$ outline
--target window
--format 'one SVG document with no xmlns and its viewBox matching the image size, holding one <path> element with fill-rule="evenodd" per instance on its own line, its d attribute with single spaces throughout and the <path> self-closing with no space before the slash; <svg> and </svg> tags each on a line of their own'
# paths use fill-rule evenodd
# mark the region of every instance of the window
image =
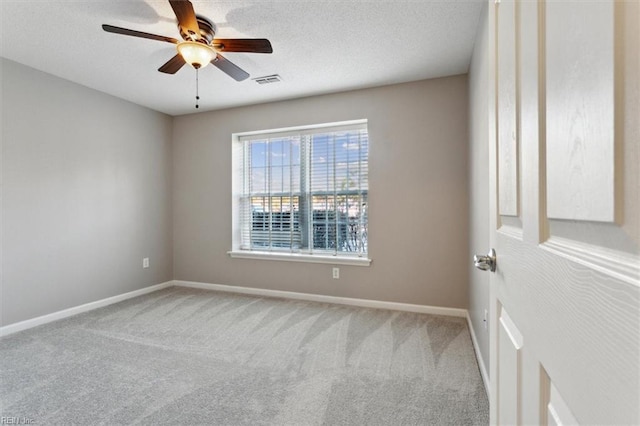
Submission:
<svg viewBox="0 0 640 426">
<path fill-rule="evenodd" d="M 230 255 L 240 257 L 254 257 L 267 254 L 291 260 L 320 261 L 339 263 L 368 264 L 368 171 L 369 143 L 366 120 L 346 123 L 234 135 L 234 247 Z M 336 262 L 336 259 L 347 259 L 347 262 Z"/>
</svg>

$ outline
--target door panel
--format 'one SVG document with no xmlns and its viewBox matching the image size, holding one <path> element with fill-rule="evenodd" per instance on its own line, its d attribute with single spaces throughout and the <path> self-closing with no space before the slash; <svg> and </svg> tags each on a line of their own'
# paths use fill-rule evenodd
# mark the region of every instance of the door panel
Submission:
<svg viewBox="0 0 640 426">
<path fill-rule="evenodd" d="M 517 132 L 516 71 L 516 4 L 514 0 L 504 0 L 501 4 L 501 14 L 504 18 L 499 21 L 497 30 L 498 34 L 498 47 L 500 54 L 497 58 L 497 67 L 500 78 L 497 82 L 498 96 L 500 100 L 498 104 L 499 111 L 498 132 L 498 154 L 500 158 L 498 171 L 499 179 L 498 189 L 499 193 L 499 211 L 502 216 L 518 216 L 518 156 Z"/>
<path fill-rule="evenodd" d="M 521 415 L 520 398 L 521 394 L 520 385 L 520 380 L 522 373 L 521 351 L 524 343 L 522 335 L 515 325 L 506 311 L 501 309 L 499 324 L 499 335 L 498 339 L 499 351 L 498 355 L 500 362 L 500 374 L 498 374 L 500 398 L 498 421 L 501 424 L 508 424 L 513 425 L 520 424 Z"/>
<path fill-rule="evenodd" d="M 549 395 L 549 400 L 546 409 L 547 416 L 546 417 L 548 426 L 553 426 L 574 425 L 578 423 L 567 405 L 562 398 L 560 394 L 553 384 L 550 384 Z"/>
<path fill-rule="evenodd" d="M 492 72 L 496 80 L 490 87 L 491 144 L 490 167 L 495 181 L 491 183 L 491 242 L 497 253 L 497 269 L 491 279 L 491 420 L 498 424 L 640 424 L 640 279 L 638 187 L 640 189 L 638 147 L 640 136 L 638 129 L 640 25 L 640 2 L 604 0 L 589 2 L 503 0 L 489 3 L 490 39 Z M 515 122 L 516 178 L 517 219 L 514 223 L 513 209 L 502 207 L 505 175 L 500 170 L 511 170 L 513 159 L 504 154 L 503 113 L 507 122 Z M 502 90 L 504 72 L 506 82 L 515 82 L 514 90 Z M 505 63 L 515 57 L 515 79 Z M 521 232 L 514 231 L 513 223 L 521 225 Z M 513 339 L 515 329 L 522 339 Z M 512 37 L 513 45 L 502 37 Z M 513 187 L 513 176 L 506 181 Z"/>
<path fill-rule="evenodd" d="M 575 3 L 564 0 L 549 0 L 546 5 L 543 53 L 546 57 L 546 119 L 547 209 L 549 218 L 609 222 L 614 220 L 614 1 L 599 1 L 576 7 Z"/>
</svg>

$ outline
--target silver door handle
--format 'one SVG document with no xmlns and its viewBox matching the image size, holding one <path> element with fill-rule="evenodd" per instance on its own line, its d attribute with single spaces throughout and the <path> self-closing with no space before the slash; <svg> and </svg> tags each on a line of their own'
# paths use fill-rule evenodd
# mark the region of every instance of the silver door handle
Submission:
<svg viewBox="0 0 640 426">
<path fill-rule="evenodd" d="M 475 267 L 484 271 L 489 270 L 494 273 L 496 269 L 496 254 L 493 247 L 487 255 L 474 255 L 474 263 Z"/>
</svg>

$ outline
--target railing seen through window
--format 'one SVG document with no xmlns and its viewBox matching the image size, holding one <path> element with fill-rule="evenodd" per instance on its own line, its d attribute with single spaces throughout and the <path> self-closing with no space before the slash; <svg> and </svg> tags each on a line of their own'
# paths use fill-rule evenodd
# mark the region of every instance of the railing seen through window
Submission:
<svg viewBox="0 0 640 426">
<path fill-rule="evenodd" d="M 362 256 L 368 252 L 368 168 L 369 146 L 366 122 L 328 128 L 316 128 L 270 134 L 241 136 L 242 152 L 242 193 L 240 199 L 241 250 L 287 252 L 313 254 L 355 255 Z"/>
</svg>

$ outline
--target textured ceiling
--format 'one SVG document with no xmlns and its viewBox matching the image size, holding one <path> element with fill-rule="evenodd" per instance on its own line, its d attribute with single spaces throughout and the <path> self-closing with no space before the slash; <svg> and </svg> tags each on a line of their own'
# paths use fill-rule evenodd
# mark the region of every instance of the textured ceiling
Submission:
<svg viewBox="0 0 640 426">
<path fill-rule="evenodd" d="M 2 0 L 0 56 L 167 114 L 177 115 L 236 106 L 467 73 L 483 0 L 342 1 L 192 1 L 196 13 L 206 16 L 217 24 L 219 38 L 268 38 L 273 46 L 274 54 L 224 53 L 225 57 L 251 74 L 250 79 L 238 83 L 211 65 L 200 71 L 200 110 L 195 109 L 195 71 L 186 65 L 175 75 L 162 74 L 156 69 L 176 53 L 173 44 L 107 33 L 100 28 L 102 23 L 180 39 L 175 18 L 168 2 L 155 0 L 99 1 L 94 0 L 62 1 Z M 278 73 L 282 79 L 281 83 L 258 85 L 252 78 Z"/>
</svg>

